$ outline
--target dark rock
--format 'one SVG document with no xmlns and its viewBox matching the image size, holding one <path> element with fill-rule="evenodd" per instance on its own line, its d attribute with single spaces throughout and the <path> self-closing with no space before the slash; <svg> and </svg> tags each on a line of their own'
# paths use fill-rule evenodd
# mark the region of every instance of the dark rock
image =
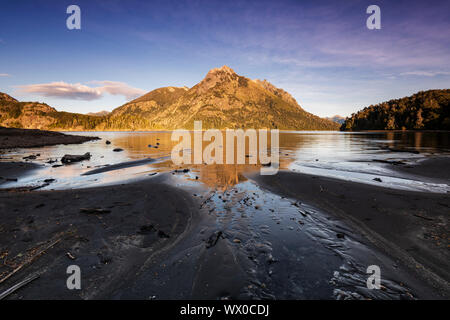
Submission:
<svg viewBox="0 0 450 320">
<path fill-rule="evenodd" d="M 160 238 L 170 238 L 170 236 L 161 230 L 159 230 L 158 233 L 157 233 Z"/>
<path fill-rule="evenodd" d="M 115 152 L 121 152 L 124 150 L 121 148 L 116 148 L 112 150 Z"/>
<path fill-rule="evenodd" d="M 84 160 L 88 160 L 91 158 L 91 154 L 88 152 L 83 155 L 71 155 L 67 154 L 62 157 L 61 162 L 65 164 L 69 164 L 75 162 L 79 162 Z"/>
<path fill-rule="evenodd" d="M 379 178 L 374 178 L 373 180 L 378 182 L 382 182 L 383 181 Z"/>
<path fill-rule="evenodd" d="M 215 231 L 213 234 L 208 237 L 205 242 L 206 242 L 206 248 L 210 248 L 216 245 L 220 238 L 222 237 L 223 233 L 222 231 Z"/>
<path fill-rule="evenodd" d="M 104 264 L 108 264 L 112 262 L 113 260 L 114 259 L 110 256 L 105 254 L 99 253 L 98 256 L 100 260 L 101 263 Z"/>
<path fill-rule="evenodd" d="M 190 171 L 190 169 L 186 169 L 188 168 L 184 169 L 177 169 L 172 172 L 179 173 L 186 173 Z"/>
<path fill-rule="evenodd" d="M 109 145 L 110 144 L 112 143 L 108 140 L 106 140 L 105 144 Z"/>
</svg>

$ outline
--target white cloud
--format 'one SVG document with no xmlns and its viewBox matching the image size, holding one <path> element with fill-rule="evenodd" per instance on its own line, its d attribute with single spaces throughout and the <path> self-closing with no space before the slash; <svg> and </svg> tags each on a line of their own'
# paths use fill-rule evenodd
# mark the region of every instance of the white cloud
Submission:
<svg viewBox="0 0 450 320">
<path fill-rule="evenodd" d="M 21 92 L 28 93 L 33 93 L 47 97 L 55 97 L 65 99 L 84 100 L 89 101 L 102 98 L 105 93 L 108 93 L 114 95 L 121 95 L 130 100 L 139 96 L 146 92 L 143 90 L 131 87 L 125 83 L 110 81 L 94 81 L 90 82 L 102 86 L 91 87 L 78 83 L 72 84 L 61 81 L 59 82 L 55 82 L 40 84 L 35 84 L 19 86 Z"/>
<path fill-rule="evenodd" d="M 0 77 L 10 77 L 10 74 L 4 73 L 0 73 Z"/>
<path fill-rule="evenodd" d="M 131 100 L 146 93 L 144 90 L 136 88 L 131 87 L 125 83 L 121 82 L 109 81 L 93 81 L 91 82 L 103 86 L 96 88 L 102 92 L 106 92 L 113 95 L 121 95 L 125 96 L 127 100 Z"/>
<path fill-rule="evenodd" d="M 431 71 L 412 71 L 410 72 L 405 72 L 400 74 L 400 75 L 405 76 L 411 75 L 415 76 L 419 76 L 432 77 L 439 75 L 450 75 L 450 72 L 440 71 L 435 72 Z"/>
</svg>

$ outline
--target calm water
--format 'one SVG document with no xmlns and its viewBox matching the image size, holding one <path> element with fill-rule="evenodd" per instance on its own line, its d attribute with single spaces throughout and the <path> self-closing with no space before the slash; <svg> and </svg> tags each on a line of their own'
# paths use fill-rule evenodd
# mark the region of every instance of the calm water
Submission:
<svg viewBox="0 0 450 320">
<path fill-rule="evenodd" d="M 54 189 L 75 188 L 125 182 L 146 177 L 151 173 L 169 171 L 179 168 L 189 168 L 190 172 L 184 175 L 185 181 L 196 181 L 216 189 L 224 189 L 246 180 L 243 173 L 258 170 L 260 165 L 188 165 L 175 167 L 170 158 L 171 151 L 176 142 L 171 141 L 171 132 L 77 132 L 73 134 L 98 136 L 103 139 L 78 145 L 65 145 L 26 149 L 16 149 L 2 155 L 0 161 L 22 161 L 23 157 L 32 154 L 40 154 L 33 162 L 43 164 L 42 168 L 25 177 L 21 177 L 17 182 L 2 183 L 2 188 L 43 184 L 43 180 L 51 178 L 57 180 L 43 189 Z M 375 132 L 353 133 L 327 132 L 280 132 L 280 168 L 295 171 L 320 175 L 396 188 L 436 192 L 447 192 L 449 187 L 446 181 L 436 181 L 402 174 L 393 170 L 393 166 L 384 164 L 372 160 L 405 160 L 410 166 L 428 157 L 450 155 L 450 132 Z M 45 163 L 52 159 L 60 160 L 64 154 L 82 154 L 89 151 L 92 156 L 91 160 L 54 168 L 55 163 Z M 142 160 L 148 158 L 156 159 L 155 162 L 114 170 L 112 166 L 102 173 L 88 175 L 81 175 L 93 170 L 129 161 Z M 113 148 L 123 148 L 123 152 L 113 152 Z M 381 177 L 382 183 L 374 181 L 375 177 Z M 110 145 L 105 144 L 106 140 L 112 141 Z M 210 143 L 204 142 L 203 148 Z M 393 149 L 404 152 L 390 151 Z M 153 147 L 159 143 L 158 148 Z"/>
<path fill-rule="evenodd" d="M 193 268 L 192 259 L 185 258 L 187 253 L 195 257 L 200 254 L 199 246 L 203 244 L 203 238 L 219 230 L 228 236 L 220 241 L 229 241 L 228 249 L 233 250 L 233 259 L 246 274 L 251 283 L 263 283 L 264 287 L 256 285 L 247 287 L 248 295 L 256 297 L 287 299 L 318 298 L 394 299 L 410 297 L 407 275 L 398 271 L 394 261 L 375 249 L 362 242 L 344 221 L 307 204 L 279 196 L 261 188 L 252 181 L 245 178 L 245 173 L 261 169 L 258 165 L 189 165 L 177 167 L 172 164 L 170 156 L 173 145 L 170 132 L 82 132 L 74 134 L 99 136 L 103 139 L 78 145 L 55 146 L 32 149 L 11 150 L 0 156 L 2 161 L 23 161 L 23 157 L 32 154 L 40 154 L 34 162 L 43 166 L 15 182 L 1 184 L 2 188 L 43 185 L 45 179 L 51 178 L 56 180 L 41 189 L 57 189 L 89 187 L 98 185 L 123 183 L 148 177 L 156 172 L 169 172 L 181 168 L 190 168 L 188 173 L 176 173 L 173 180 L 182 185 L 194 185 L 195 195 L 202 198 L 202 221 L 184 241 L 179 253 L 175 252 L 173 261 L 177 261 L 179 268 L 189 270 Z M 450 190 L 448 181 L 435 181 L 421 177 L 407 176 L 393 170 L 394 166 L 373 160 L 404 160 L 410 166 L 429 157 L 450 155 L 450 133 L 378 132 L 364 133 L 314 132 L 282 132 L 280 136 L 280 168 L 284 169 L 397 188 L 433 192 L 446 192 Z M 382 283 L 386 290 L 366 290 L 366 267 L 373 264 L 378 265 L 383 271 Z M 70 165 L 55 167 L 64 154 L 82 154 L 89 151 L 93 156 L 90 160 Z M 144 274 L 138 285 L 147 285 L 151 279 L 144 277 L 154 273 L 150 271 Z M 132 166 L 118 169 L 117 164 L 132 161 L 140 161 Z M 217 267 L 217 273 L 226 272 L 226 265 Z M 337 232 L 345 232 L 346 236 L 341 239 L 336 238 Z M 382 183 L 373 181 L 373 177 L 381 177 Z M 167 281 L 184 282 L 176 277 Z M 113 152 L 113 148 L 122 148 L 123 152 Z M 231 239 L 239 239 L 240 244 L 233 243 Z M 52 159 L 58 159 L 56 163 L 46 163 Z M 106 140 L 112 141 L 110 145 L 105 144 Z M 143 162 L 150 158 L 155 161 Z M 95 169 L 93 174 L 85 175 Z"/>
</svg>

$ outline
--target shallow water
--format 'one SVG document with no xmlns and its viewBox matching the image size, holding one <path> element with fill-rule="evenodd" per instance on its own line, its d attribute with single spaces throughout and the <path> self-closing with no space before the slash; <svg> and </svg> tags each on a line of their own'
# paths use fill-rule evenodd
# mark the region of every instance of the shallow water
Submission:
<svg viewBox="0 0 450 320">
<path fill-rule="evenodd" d="M 101 185 L 123 183 L 144 178 L 159 172 L 172 172 L 172 183 L 181 186 L 194 186 L 204 200 L 201 209 L 204 217 L 209 217 L 209 222 L 197 226 L 196 230 L 171 257 L 176 270 L 191 270 L 193 262 L 202 263 L 198 248 L 204 246 L 203 239 L 220 232 L 220 240 L 233 256 L 227 261 L 224 257 L 223 273 L 234 264 L 245 272 L 249 282 L 241 298 L 314 298 L 359 299 L 380 298 L 387 299 L 412 298 L 416 295 L 404 283 L 393 261 L 363 242 L 358 234 L 343 222 L 313 207 L 271 193 L 245 177 L 247 173 L 259 170 L 259 165 L 196 165 L 174 166 L 169 155 L 176 142 L 171 141 L 171 132 L 79 132 L 74 134 L 98 136 L 103 139 L 78 145 L 64 145 L 30 149 L 9 150 L 0 161 L 23 161 L 23 157 L 33 154 L 40 154 L 34 162 L 43 166 L 16 181 L 2 184 L 2 188 L 25 186 L 43 186 L 40 190 L 93 187 Z M 431 179 L 417 179 L 393 170 L 394 166 L 373 160 L 403 161 L 410 165 L 429 157 L 450 155 L 450 133 L 377 132 L 357 133 L 323 132 L 281 132 L 280 137 L 280 168 L 395 188 L 431 192 L 448 192 L 448 183 Z M 382 281 L 385 290 L 367 290 L 366 285 L 366 267 L 373 264 L 381 266 L 384 274 Z M 93 157 L 88 161 L 55 167 L 64 154 L 82 154 L 89 151 Z M 122 296 L 138 298 L 147 289 L 137 286 L 136 292 L 121 292 Z M 176 277 L 165 282 L 158 281 L 153 285 L 177 285 L 185 283 Z M 174 169 L 189 168 L 188 172 L 174 173 Z M 48 184 L 43 181 L 50 178 L 56 180 Z M 113 148 L 122 148 L 123 152 L 114 152 Z M 381 178 L 382 182 L 373 181 L 374 176 Z M 151 278 L 140 282 L 147 286 Z M 217 266 L 219 275 L 222 270 Z M 55 163 L 46 163 L 56 159 Z M 112 141 L 108 146 L 106 140 Z M 162 296 L 158 298 L 174 298 Z"/>
<path fill-rule="evenodd" d="M 15 182 L 2 183 L 1 188 L 44 185 L 43 189 L 63 189 L 121 183 L 146 177 L 155 172 L 171 171 L 178 168 L 190 168 L 189 178 L 200 182 L 212 188 L 225 189 L 245 180 L 243 173 L 259 170 L 259 165 L 250 165 L 246 157 L 246 165 L 194 165 L 174 166 L 170 157 L 172 149 L 177 142 L 171 141 L 171 132 L 75 132 L 70 134 L 98 136 L 103 139 L 78 145 L 62 145 L 37 148 L 8 150 L 7 154 L 0 157 L 0 161 L 23 161 L 23 157 L 32 154 L 40 154 L 34 162 L 44 165 L 39 169 Z M 318 175 L 400 189 L 445 193 L 450 190 L 447 183 L 430 179 L 419 179 L 394 171 L 393 166 L 373 160 L 403 161 L 408 165 L 413 165 L 417 162 L 429 157 L 450 155 L 450 132 L 375 132 L 353 133 L 331 132 L 281 132 L 279 149 L 280 159 L 280 168 Z M 82 154 L 89 151 L 92 156 L 91 160 L 64 166 L 54 167 L 60 162 L 46 163 L 50 160 L 60 160 L 64 154 Z M 50 178 L 56 180 L 46 187 L 43 181 Z M 123 152 L 113 152 L 113 148 L 122 148 Z M 144 162 L 148 158 L 153 158 L 154 162 Z M 372 179 L 381 178 L 381 183 Z M 105 144 L 106 140 L 112 141 L 109 145 Z M 210 143 L 204 142 L 203 149 Z M 131 162 L 124 166 L 117 164 Z M 96 174 L 85 174 L 91 171 Z"/>
</svg>

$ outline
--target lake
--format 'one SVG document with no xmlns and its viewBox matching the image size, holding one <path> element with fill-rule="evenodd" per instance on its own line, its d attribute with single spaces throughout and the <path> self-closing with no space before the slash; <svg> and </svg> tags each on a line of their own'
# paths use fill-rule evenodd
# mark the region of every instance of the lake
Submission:
<svg viewBox="0 0 450 320">
<path fill-rule="evenodd" d="M 155 172 L 164 172 L 185 168 L 191 169 L 183 175 L 186 181 L 199 182 L 211 188 L 224 189 L 246 180 L 244 173 L 259 170 L 260 166 L 247 164 L 243 165 L 196 165 L 174 166 L 170 157 L 172 149 L 178 142 L 171 141 L 171 132 L 72 132 L 71 134 L 98 136 L 103 140 L 89 142 L 79 145 L 63 145 L 24 149 L 15 149 L 0 159 L 0 161 L 23 161 L 22 158 L 30 154 L 40 154 L 34 162 L 45 164 L 42 168 L 17 181 L 3 184 L 3 188 L 27 185 L 39 185 L 43 180 L 51 178 L 57 181 L 42 189 L 60 189 L 75 188 L 107 184 L 122 183 L 146 177 Z M 435 156 L 450 155 L 450 132 L 360 132 L 356 133 L 332 132 L 285 131 L 280 133 L 279 147 L 280 161 L 280 169 L 284 169 L 347 180 L 380 185 L 387 187 L 411 190 L 439 192 L 446 192 L 450 189 L 445 181 L 420 178 L 395 171 L 388 161 L 403 161 L 405 165 L 412 165 L 424 159 Z M 91 160 L 53 168 L 56 163 L 45 163 L 52 159 L 59 159 L 66 154 L 82 154 L 89 151 L 92 156 Z M 113 165 L 152 157 L 156 161 L 114 170 L 106 167 Z M 101 173 L 84 176 L 88 171 L 104 168 Z M 112 152 L 116 148 L 122 148 L 123 152 Z M 204 142 L 203 149 L 210 142 Z M 380 178 L 382 183 L 373 179 Z M 105 144 L 106 139 L 112 144 Z"/>
</svg>

